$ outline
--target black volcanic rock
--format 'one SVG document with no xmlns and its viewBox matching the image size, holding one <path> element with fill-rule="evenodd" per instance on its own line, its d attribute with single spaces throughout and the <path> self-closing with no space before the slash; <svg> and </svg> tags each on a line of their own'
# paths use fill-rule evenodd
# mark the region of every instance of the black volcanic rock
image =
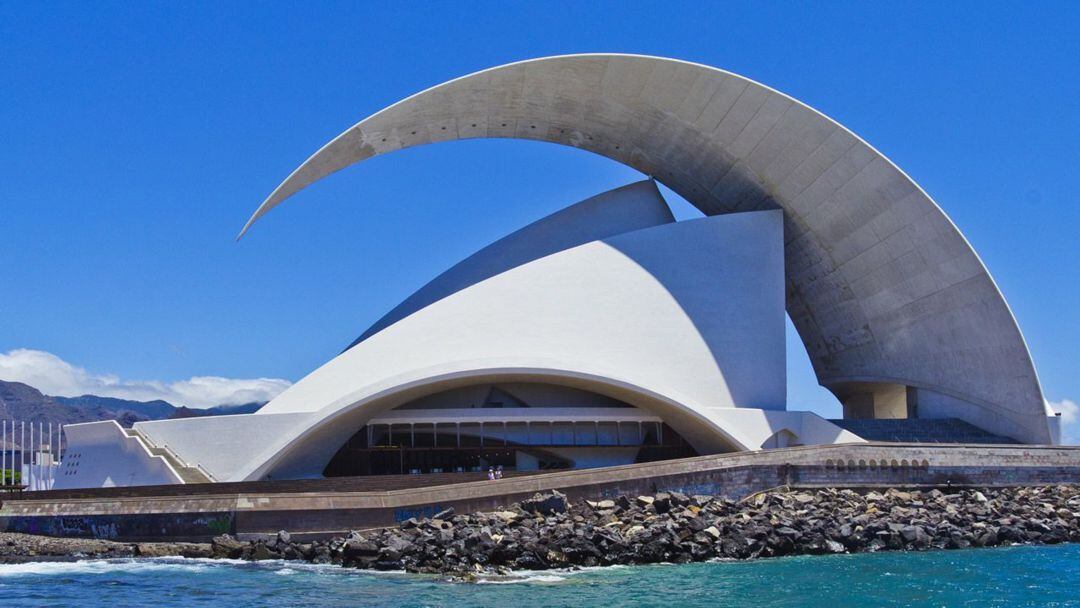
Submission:
<svg viewBox="0 0 1080 608">
<path fill-rule="evenodd" d="M 268 540 L 245 542 L 226 537 L 215 539 L 215 555 L 238 555 L 243 559 L 302 559 L 357 568 L 450 574 L 471 581 L 479 574 L 498 575 L 515 568 L 540 569 L 668 562 L 683 563 L 721 558 L 748 559 L 800 554 L 829 554 L 903 550 L 952 549 L 1017 544 L 1048 544 L 1080 541 L 1080 488 L 1070 485 L 973 490 L 953 488 L 859 493 L 849 489 L 771 490 L 737 501 L 721 496 L 687 496 L 673 492 L 641 497 L 571 503 L 559 492 L 542 493 L 498 511 L 463 514 L 438 514 L 444 518 L 410 519 L 394 528 L 364 531 L 307 544 L 298 543 L 281 532 Z"/>
<path fill-rule="evenodd" d="M 721 496 L 686 496 L 674 492 L 628 499 L 570 502 L 559 492 L 544 493 L 495 511 L 458 514 L 448 511 L 431 518 L 408 520 L 396 527 L 368 530 L 323 540 L 303 541 L 284 531 L 248 542 L 223 534 L 208 544 L 174 542 L 132 543 L 0 533 L 0 563 L 52 556 L 66 558 L 182 555 L 253 560 L 304 560 L 367 569 L 451 574 L 459 580 L 476 580 L 477 575 L 500 575 L 519 568 L 535 570 L 665 562 L 683 563 L 721 558 L 748 559 L 784 556 L 872 552 L 890 550 L 916 551 L 1005 545 L 1080 542 L 1080 485 L 970 489 L 946 488 L 857 492 L 851 489 L 769 490 L 738 501 Z M 658 513 L 656 503 L 667 504 L 666 513 Z"/>
</svg>

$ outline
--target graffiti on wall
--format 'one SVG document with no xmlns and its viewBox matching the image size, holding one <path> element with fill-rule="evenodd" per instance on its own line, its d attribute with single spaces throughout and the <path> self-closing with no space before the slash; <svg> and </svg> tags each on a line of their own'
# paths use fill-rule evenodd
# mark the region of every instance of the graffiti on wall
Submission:
<svg viewBox="0 0 1080 608">
<path fill-rule="evenodd" d="M 442 511 L 445 510 L 445 506 L 437 505 L 427 505 L 405 508 L 396 508 L 394 511 L 394 522 L 400 522 L 413 518 L 421 519 L 424 518 L 429 518 Z"/>
</svg>

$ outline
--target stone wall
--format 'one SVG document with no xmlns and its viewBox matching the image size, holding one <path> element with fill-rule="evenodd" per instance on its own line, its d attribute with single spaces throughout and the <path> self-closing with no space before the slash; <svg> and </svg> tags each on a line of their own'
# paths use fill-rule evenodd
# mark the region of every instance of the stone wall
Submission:
<svg viewBox="0 0 1080 608">
<path fill-rule="evenodd" d="M 597 499 L 672 491 L 740 497 L 783 484 L 804 487 L 874 487 L 999 486 L 1080 483 L 1080 448 L 1057 446 L 965 446 L 889 444 L 854 444 L 794 448 L 702 457 L 599 469 L 570 471 L 432 487 L 374 492 L 320 491 L 319 481 L 293 483 L 288 491 L 272 492 L 264 485 L 256 492 L 244 492 L 244 484 L 230 484 L 236 493 L 154 496 L 154 488 L 146 488 L 144 496 L 117 496 L 107 490 L 81 492 L 79 498 L 50 497 L 50 492 L 30 493 L 4 500 L 0 512 L 0 527 L 5 531 L 130 540 L 206 540 L 225 531 L 243 536 L 270 534 L 282 529 L 301 534 L 322 535 L 350 530 L 386 526 L 414 517 L 428 516 L 451 506 L 459 513 L 491 510 L 524 499 L 536 492 L 558 489 L 573 499 Z"/>
</svg>

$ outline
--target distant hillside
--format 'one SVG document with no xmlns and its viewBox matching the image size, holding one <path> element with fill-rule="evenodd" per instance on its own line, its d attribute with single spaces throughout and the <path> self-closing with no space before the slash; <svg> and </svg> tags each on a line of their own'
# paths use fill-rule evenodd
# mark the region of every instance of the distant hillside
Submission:
<svg viewBox="0 0 1080 608">
<path fill-rule="evenodd" d="M 28 422 L 50 422 L 66 424 L 113 418 L 118 412 L 93 407 L 77 408 L 63 404 L 55 398 L 44 395 L 36 389 L 23 383 L 0 381 L 0 418 L 10 420 L 20 420 Z"/>
<path fill-rule="evenodd" d="M 75 397 L 59 397 L 44 395 L 38 390 L 24 383 L 0 381 L 0 419 L 61 424 L 68 424 L 106 420 L 117 420 L 122 426 L 129 427 L 138 421 L 249 413 L 256 411 L 264 404 L 258 403 L 218 406 L 207 409 L 198 409 L 176 406 L 161 400 L 145 402 L 90 395 Z"/>
<path fill-rule="evenodd" d="M 173 419 L 225 415 L 249 414 L 258 411 L 266 403 L 255 403 L 236 405 L 222 405 L 204 409 L 190 408 L 183 406 L 174 409 L 173 413 L 168 417 Z"/>
<path fill-rule="evenodd" d="M 147 420 L 152 420 L 169 418 L 178 408 L 162 400 L 143 402 L 91 395 L 84 395 L 77 397 L 50 397 L 59 403 L 75 409 L 105 412 L 129 412 Z"/>
</svg>

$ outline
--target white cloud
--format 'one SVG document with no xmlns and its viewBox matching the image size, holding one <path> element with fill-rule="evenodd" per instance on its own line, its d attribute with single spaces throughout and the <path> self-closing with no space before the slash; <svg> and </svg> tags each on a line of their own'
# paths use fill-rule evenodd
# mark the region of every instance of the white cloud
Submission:
<svg viewBox="0 0 1080 608">
<path fill-rule="evenodd" d="M 48 395 L 71 397 L 87 394 L 142 401 L 161 399 L 177 406 L 200 408 L 268 401 L 290 386 L 290 381 L 274 378 L 238 379 L 210 376 L 200 376 L 174 382 L 123 380 L 114 375 L 93 374 L 82 368 L 73 365 L 49 352 L 26 349 L 16 349 L 0 355 L 0 380 L 26 383 Z"/>
<path fill-rule="evenodd" d="M 1053 411 L 1060 414 L 1062 431 L 1062 442 L 1070 445 L 1080 444 L 1080 427 L 1076 424 L 1080 418 L 1080 406 L 1075 402 L 1069 399 L 1062 399 L 1062 400 L 1048 402 Z"/>
</svg>

